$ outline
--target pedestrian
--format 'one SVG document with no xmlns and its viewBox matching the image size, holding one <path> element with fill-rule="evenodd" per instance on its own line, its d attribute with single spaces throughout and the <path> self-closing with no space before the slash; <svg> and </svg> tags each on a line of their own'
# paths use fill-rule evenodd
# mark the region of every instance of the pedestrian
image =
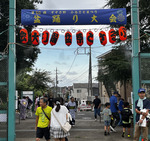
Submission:
<svg viewBox="0 0 150 141">
<path fill-rule="evenodd" d="M 21 120 L 25 120 L 26 118 L 26 112 L 28 103 L 25 96 L 22 97 L 24 98 L 20 100 L 20 116 Z"/>
<path fill-rule="evenodd" d="M 129 103 L 128 102 L 124 102 L 124 108 L 121 112 L 122 117 L 122 121 L 123 125 L 122 123 L 123 129 L 122 137 L 126 136 L 125 135 L 126 128 L 128 128 L 128 138 L 132 137 L 130 135 L 131 120 L 132 113 L 130 109 L 129 108 Z"/>
<path fill-rule="evenodd" d="M 29 117 L 29 114 L 32 118 L 32 106 L 33 102 L 29 97 L 28 95 L 27 98 L 27 103 L 28 101 L 27 109 L 27 113 L 26 117 Z"/>
<path fill-rule="evenodd" d="M 124 99 L 121 98 L 121 95 L 119 95 L 119 101 L 118 108 L 120 112 L 123 110 L 124 104 Z M 120 126 L 122 126 L 122 117 L 121 113 L 119 113 L 120 119 L 119 123 L 117 124 Z"/>
<path fill-rule="evenodd" d="M 51 117 L 51 123 L 50 125 L 51 129 L 50 127 L 51 131 L 50 129 L 51 136 L 53 136 L 55 140 L 56 141 L 65 141 L 65 138 L 70 135 L 69 132 L 65 133 L 61 127 L 62 126 L 64 126 L 68 119 L 68 109 L 63 105 L 61 105 L 60 100 L 59 98 L 56 98 L 54 103 L 55 103 L 53 110 L 52 108 Z"/>
<path fill-rule="evenodd" d="M 68 107 L 69 111 L 69 113 L 70 113 L 72 117 L 72 121 L 69 123 L 73 126 L 75 126 L 75 114 L 77 110 L 76 108 L 76 104 L 74 98 L 75 97 L 71 97 L 67 107 Z"/>
<path fill-rule="evenodd" d="M 49 102 L 49 106 L 53 108 L 54 106 L 54 100 L 52 94 L 50 94 L 48 101 Z"/>
<path fill-rule="evenodd" d="M 104 135 L 107 136 L 105 135 L 110 135 L 110 130 L 111 116 L 112 114 L 110 108 L 110 103 L 106 103 L 105 106 L 105 108 L 104 108 L 102 113 L 104 118 Z"/>
<path fill-rule="evenodd" d="M 134 135 L 134 137 L 133 141 L 139 141 L 139 137 L 141 136 L 141 131 L 142 133 L 142 139 L 143 137 L 144 141 L 148 141 L 148 129 L 147 125 L 143 127 L 142 125 L 141 127 L 142 123 L 146 122 L 144 123 L 146 123 L 147 118 L 146 118 L 149 112 L 150 106 L 150 101 L 146 98 L 145 89 L 141 88 L 138 90 L 138 94 L 139 98 L 135 103 L 136 120 Z M 145 112 L 142 112 L 143 109 L 145 109 Z"/>
<path fill-rule="evenodd" d="M 100 113 L 101 105 L 101 101 L 98 97 L 98 94 L 95 94 L 95 98 L 93 102 L 94 109 L 94 113 L 95 121 L 97 121 L 97 114 L 100 118 L 101 119 Z M 100 121 L 101 121 L 101 120 L 100 119 Z"/>
<path fill-rule="evenodd" d="M 36 114 L 36 124 L 35 128 L 36 132 L 36 141 L 40 141 L 41 137 L 42 139 L 44 135 L 46 141 L 50 141 L 50 128 L 49 130 L 50 124 L 50 120 L 52 108 L 48 106 L 47 105 L 47 101 L 48 103 L 47 99 L 46 99 L 42 97 L 41 99 L 40 97 L 40 107 L 37 108 L 36 112 L 35 116 Z"/>
<path fill-rule="evenodd" d="M 111 126 L 114 128 L 117 126 L 120 120 L 119 112 L 120 114 L 120 112 L 117 105 L 117 98 L 119 94 L 116 90 L 110 98 L 110 107 L 112 114 L 113 118 L 113 122 L 111 122 Z"/>
</svg>

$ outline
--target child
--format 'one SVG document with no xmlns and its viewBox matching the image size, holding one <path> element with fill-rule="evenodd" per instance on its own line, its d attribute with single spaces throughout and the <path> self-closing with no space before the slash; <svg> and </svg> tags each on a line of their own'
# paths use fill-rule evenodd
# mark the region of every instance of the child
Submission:
<svg viewBox="0 0 150 141">
<path fill-rule="evenodd" d="M 129 103 L 128 102 L 124 102 L 124 108 L 121 113 L 122 117 L 123 126 L 123 130 L 122 137 L 124 137 L 126 128 L 128 128 L 128 138 L 130 138 L 130 133 L 131 121 L 131 117 L 132 113 L 130 109 L 129 108 Z"/>
<path fill-rule="evenodd" d="M 105 106 L 105 108 L 102 113 L 104 116 L 104 131 L 105 129 L 104 135 L 107 136 L 105 135 L 110 135 L 110 128 L 111 116 L 112 114 L 110 108 L 110 103 L 106 103 Z"/>
</svg>

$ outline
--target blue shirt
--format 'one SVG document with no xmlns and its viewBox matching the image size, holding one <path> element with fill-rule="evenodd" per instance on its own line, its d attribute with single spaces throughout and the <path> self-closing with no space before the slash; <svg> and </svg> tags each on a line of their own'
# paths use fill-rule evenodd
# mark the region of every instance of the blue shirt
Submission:
<svg viewBox="0 0 150 141">
<path fill-rule="evenodd" d="M 118 108 L 121 112 L 123 110 L 123 106 L 124 104 L 122 100 L 120 100 L 118 106 Z"/>
<path fill-rule="evenodd" d="M 117 97 L 113 95 L 113 96 L 110 97 L 110 108 L 112 113 L 118 112 L 117 111 L 115 104 L 117 103 Z"/>
<path fill-rule="evenodd" d="M 143 100 L 143 109 L 150 109 L 150 101 L 148 99 L 144 99 L 146 100 Z M 139 110 L 140 112 L 140 107 L 137 106 L 138 100 L 135 102 L 135 109 Z M 136 122 L 138 122 L 140 118 L 140 114 L 137 114 L 136 112 Z"/>
</svg>

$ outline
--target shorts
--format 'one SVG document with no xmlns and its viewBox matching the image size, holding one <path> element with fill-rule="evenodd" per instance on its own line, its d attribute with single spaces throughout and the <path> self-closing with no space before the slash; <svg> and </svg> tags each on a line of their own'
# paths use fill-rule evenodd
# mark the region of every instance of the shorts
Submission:
<svg viewBox="0 0 150 141">
<path fill-rule="evenodd" d="M 111 121 L 110 120 L 106 120 L 105 122 L 104 120 L 104 125 L 106 126 L 110 126 Z"/>
<path fill-rule="evenodd" d="M 131 123 L 127 124 L 122 123 L 124 124 L 121 125 L 125 128 L 130 128 L 131 127 Z"/>
<path fill-rule="evenodd" d="M 41 128 L 37 127 L 36 136 L 36 138 L 43 138 L 43 135 L 47 141 L 48 140 L 50 139 L 50 131 L 48 127 L 44 128 Z"/>
</svg>

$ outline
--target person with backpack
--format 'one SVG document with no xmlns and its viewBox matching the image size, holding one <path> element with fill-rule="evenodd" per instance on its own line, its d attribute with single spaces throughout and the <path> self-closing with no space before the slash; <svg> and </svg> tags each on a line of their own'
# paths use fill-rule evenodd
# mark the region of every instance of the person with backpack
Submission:
<svg viewBox="0 0 150 141">
<path fill-rule="evenodd" d="M 125 135 L 126 128 L 128 128 L 128 138 L 132 137 L 130 135 L 131 120 L 132 113 L 130 109 L 129 108 L 129 103 L 128 102 L 124 102 L 124 109 L 121 111 L 122 119 L 123 130 L 122 137 L 126 136 Z"/>
<path fill-rule="evenodd" d="M 47 105 L 47 101 L 48 103 L 47 99 L 43 98 L 40 98 L 40 107 L 38 107 L 35 114 L 36 116 L 36 124 L 35 128 L 36 132 L 36 141 L 40 141 L 41 138 L 43 138 L 43 135 L 45 137 L 46 141 L 50 141 L 50 121 L 52 108 L 48 106 Z"/>
</svg>

